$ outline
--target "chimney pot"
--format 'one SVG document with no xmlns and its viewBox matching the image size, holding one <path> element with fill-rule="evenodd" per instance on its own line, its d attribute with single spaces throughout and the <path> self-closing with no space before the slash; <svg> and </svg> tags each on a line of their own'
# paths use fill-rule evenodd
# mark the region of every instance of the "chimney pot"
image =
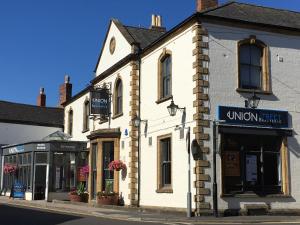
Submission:
<svg viewBox="0 0 300 225">
<path fill-rule="evenodd" d="M 198 12 L 202 12 L 200 11 L 206 10 L 213 7 L 217 7 L 218 5 L 218 0 L 196 0 L 197 13 Z"/>
<path fill-rule="evenodd" d="M 65 75 L 65 83 L 70 83 L 70 76 L 69 75 Z"/>
<path fill-rule="evenodd" d="M 157 22 L 156 26 L 159 27 L 163 26 L 162 25 L 162 22 L 161 17 L 159 14 L 157 17 L 157 21 L 156 19 Z"/>
<path fill-rule="evenodd" d="M 156 15 L 152 14 L 151 27 L 156 26 Z"/>
<path fill-rule="evenodd" d="M 40 90 L 37 100 L 37 106 L 44 107 L 46 106 L 46 96 L 44 90 L 43 86 L 42 88 L 41 86 Z"/>
<path fill-rule="evenodd" d="M 159 31 L 164 32 L 166 31 L 166 28 L 164 27 L 162 27 L 162 17 L 159 15 L 154 15 L 153 13 L 152 17 L 152 21 L 151 24 L 150 29 Z"/>
</svg>

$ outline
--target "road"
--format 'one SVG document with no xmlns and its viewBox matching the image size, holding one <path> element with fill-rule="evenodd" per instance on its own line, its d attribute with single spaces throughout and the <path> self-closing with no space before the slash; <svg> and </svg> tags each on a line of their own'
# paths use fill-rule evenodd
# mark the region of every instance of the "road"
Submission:
<svg viewBox="0 0 300 225">
<path fill-rule="evenodd" d="M 52 211 L 48 211 L 22 208 L 20 207 L 15 207 L 4 205 L 0 205 L 0 225 L 135 225 L 142 224 L 139 222 L 127 221 L 113 220 L 105 219 L 97 217 L 89 216 L 80 216 L 60 213 L 56 213 Z M 155 225 L 155 223 L 145 223 L 147 224 L 151 224 Z"/>
<path fill-rule="evenodd" d="M 217 224 L 228 225 L 232 224 L 235 225 L 239 224 L 248 225 L 252 225 L 255 223 L 251 222 L 251 217 L 245 217 L 249 223 L 245 222 L 246 223 L 230 223 L 229 221 L 223 222 L 201 222 L 201 220 L 182 223 L 169 222 L 159 223 L 155 222 L 129 221 L 125 221 L 109 219 L 100 218 L 100 217 L 91 216 L 75 215 L 56 212 L 36 209 L 11 206 L 0 204 L 0 225 L 137 225 L 141 224 L 148 225 L 163 225 L 161 224 L 170 225 L 180 225 L 205 224 L 212 225 Z M 283 222 L 273 223 L 274 222 L 260 223 L 261 224 L 276 225 L 280 224 L 281 225 L 300 224 L 300 222 L 292 221 L 287 222 Z"/>
</svg>

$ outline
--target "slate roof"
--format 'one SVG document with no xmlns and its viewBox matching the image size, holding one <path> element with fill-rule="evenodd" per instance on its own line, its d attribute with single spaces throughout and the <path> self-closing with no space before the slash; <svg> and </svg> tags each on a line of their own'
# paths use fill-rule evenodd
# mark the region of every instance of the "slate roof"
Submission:
<svg viewBox="0 0 300 225">
<path fill-rule="evenodd" d="M 129 43 L 129 44 L 133 44 L 136 43 L 140 44 L 141 49 L 143 49 L 152 43 L 164 34 L 166 33 L 166 31 L 154 29 L 150 29 L 138 27 L 128 26 L 124 26 L 121 22 L 116 19 L 112 19 L 120 31 Z"/>
<path fill-rule="evenodd" d="M 0 101 L 0 122 L 33 125 L 43 126 L 58 127 L 63 127 L 64 121 L 64 111 L 62 108 L 42 107 L 31 105 L 22 104 L 3 101 Z"/>
<path fill-rule="evenodd" d="M 262 6 L 248 4 L 235 2 L 231 2 L 226 4 L 225 4 L 218 7 L 201 12 L 202 15 L 214 16 L 220 18 L 236 20 L 247 22 L 260 24 L 264 24 L 281 27 L 291 28 L 296 29 L 300 29 L 300 13 L 298 12 L 291 11 L 280 9 L 271 8 Z"/>
</svg>

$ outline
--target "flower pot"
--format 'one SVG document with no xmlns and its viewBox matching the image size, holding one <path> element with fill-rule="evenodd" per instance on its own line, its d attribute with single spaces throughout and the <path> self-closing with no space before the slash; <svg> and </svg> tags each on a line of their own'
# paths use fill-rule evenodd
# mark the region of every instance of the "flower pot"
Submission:
<svg viewBox="0 0 300 225">
<path fill-rule="evenodd" d="M 81 196 L 79 195 L 69 194 L 69 198 L 71 202 L 81 202 Z"/>
<path fill-rule="evenodd" d="M 80 195 L 81 199 L 81 202 L 87 203 L 88 201 L 88 197 L 89 197 L 88 193 L 83 193 L 85 194 Z"/>
<path fill-rule="evenodd" d="M 118 205 L 118 195 L 104 195 L 100 196 L 97 196 L 97 204 L 104 205 Z"/>
</svg>

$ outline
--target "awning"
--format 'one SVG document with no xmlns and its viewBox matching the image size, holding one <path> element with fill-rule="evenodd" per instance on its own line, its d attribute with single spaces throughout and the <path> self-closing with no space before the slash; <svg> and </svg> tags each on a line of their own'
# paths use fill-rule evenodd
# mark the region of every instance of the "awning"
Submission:
<svg viewBox="0 0 300 225">
<path fill-rule="evenodd" d="M 293 134 L 293 129 L 291 128 L 275 128 L 263 127 L 243 126 L 232 125 L 224 124 L 219 124 L 218 129 L 220 133 L 240 134 L 260 135 L 280 136 L 292 136 Z"/>
</svg>

